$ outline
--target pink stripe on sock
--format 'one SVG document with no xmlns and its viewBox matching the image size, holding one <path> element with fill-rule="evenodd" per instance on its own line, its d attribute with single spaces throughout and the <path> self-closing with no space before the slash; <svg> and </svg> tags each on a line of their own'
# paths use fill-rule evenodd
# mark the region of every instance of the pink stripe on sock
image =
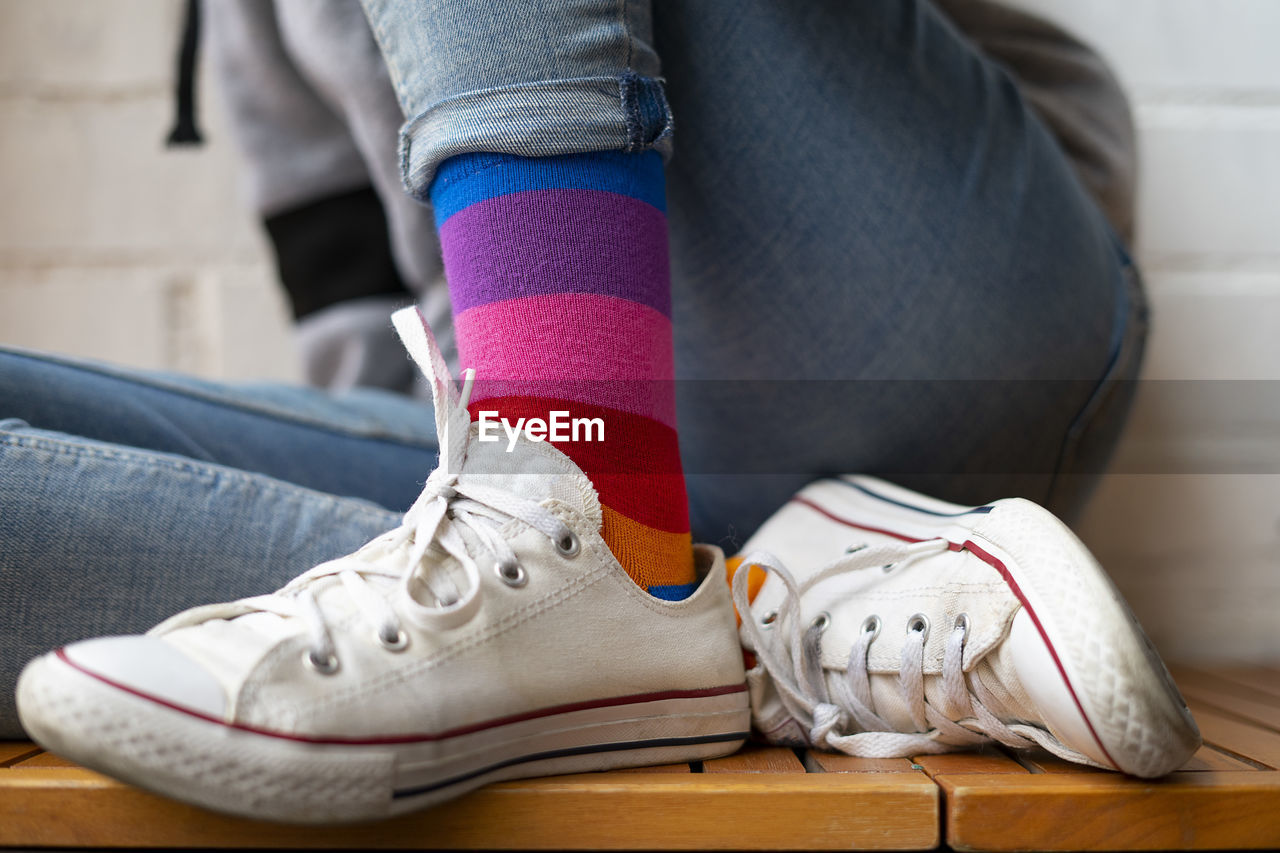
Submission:
<svg viewBox="0 0 1280 853">
<path fill-rule="evenodd" d="M 472 401 L 504 396 L 546 396 L 603 406 L 654 419 L 674 429 L 676 425 L 671 321 L 655 309 L 620 298 L 586 293 L 566 293 L 505 300 L 473 307 L 456 315 L 455 324 L 461 366 L 474 368 L 478 376 Z"/>
</svg>

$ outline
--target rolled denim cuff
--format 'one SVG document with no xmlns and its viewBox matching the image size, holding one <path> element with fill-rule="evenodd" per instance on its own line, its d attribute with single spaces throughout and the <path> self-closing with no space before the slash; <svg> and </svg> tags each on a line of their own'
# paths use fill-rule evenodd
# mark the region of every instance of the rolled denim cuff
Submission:
<svg viewBox="0 0 1280 853">
<path fill-rule="evenodd" d="M 439 163 L 458 154 L 483 152 L 535 157 L 617 150 L 632 152 L 655 149 L 667 160 L 672 152 L 673 120 L 661 80 L 626 72 L 621 75 L 554 80 L 509 85 L 463 93 L 437 102 L 406 123 L 402 131 L 400 155 L 403 184 L 410 194 L 423 202 L 429 201 L 429 189 Z"/>
</svg>

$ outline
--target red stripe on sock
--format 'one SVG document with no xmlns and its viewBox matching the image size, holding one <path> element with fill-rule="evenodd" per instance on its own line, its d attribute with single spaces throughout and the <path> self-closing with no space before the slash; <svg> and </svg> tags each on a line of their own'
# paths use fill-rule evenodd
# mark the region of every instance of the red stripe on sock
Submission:
<svg viewBox="0 0 1280 853">
<path fill-rule="evenodd" d="M 472 403 L 469 407 L 473 420 L 482 411 L 497 411 L 513 428 L 521 418 L 540 418 L 546 421 L 551 411 L 567 411 L 570 418 L 600 418 L 604 424 L 604 441 L 559 441 L 553 444 L 580 467 L 594 485 L 603 504 L 637 522 L 658 530 L 674 533 L 689 532 L 687 496 L 676 431 L 665 425 L 647 417 L 580 402 L 533 396 L 503 396 Z"/>
</svg>

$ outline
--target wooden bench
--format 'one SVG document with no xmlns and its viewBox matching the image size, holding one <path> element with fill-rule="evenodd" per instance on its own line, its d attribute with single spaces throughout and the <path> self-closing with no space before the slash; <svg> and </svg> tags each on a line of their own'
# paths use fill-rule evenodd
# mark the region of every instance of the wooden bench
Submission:
<svg viewBox="0 0 1280 853">
<path fill-rule="evenodd" d="M 1159 781 L 1144 781 L 1069 764 L 1045 754 L 1011 754 L 999 749 L 915 759 L 859 759 L 810 751 L 751 747 L 731 757 L 700 763 L 496 784 L 432 810 L 377 824 L 322 829 L 291 827 L 229 818 L 159 798 L 75 766 L 26 742 L 0 742 L 0 845 L 28 847 L 257 847 L 497 849 L 931 849 L 944 843 L 964 850 L 1269 849 L 1280 845 L 1280 668 L 1175 669 L 1207 743 L 1181 770 Z"/>
</svg>

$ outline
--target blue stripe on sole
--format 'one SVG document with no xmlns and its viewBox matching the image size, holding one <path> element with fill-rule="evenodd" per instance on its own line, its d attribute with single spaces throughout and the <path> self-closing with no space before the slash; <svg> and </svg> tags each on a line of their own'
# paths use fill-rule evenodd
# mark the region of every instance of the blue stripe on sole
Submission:
<svg viewBox="0 0 1280 853">
<path fill-rule="evenodd" d="M 471 772 L 426 785 L 396 790 L 393 794 L 393 800 L 426 794 L 453 785 L 508 767 L 520 764 L 563 757 L 638 749 L 648 749 L 745 740 L 751 732 L 734 732 L 721 734 L 682 738 L 670 738 L 591 745 L 554 750 L 517 757 L 493 764 Z"/>
</svg>

